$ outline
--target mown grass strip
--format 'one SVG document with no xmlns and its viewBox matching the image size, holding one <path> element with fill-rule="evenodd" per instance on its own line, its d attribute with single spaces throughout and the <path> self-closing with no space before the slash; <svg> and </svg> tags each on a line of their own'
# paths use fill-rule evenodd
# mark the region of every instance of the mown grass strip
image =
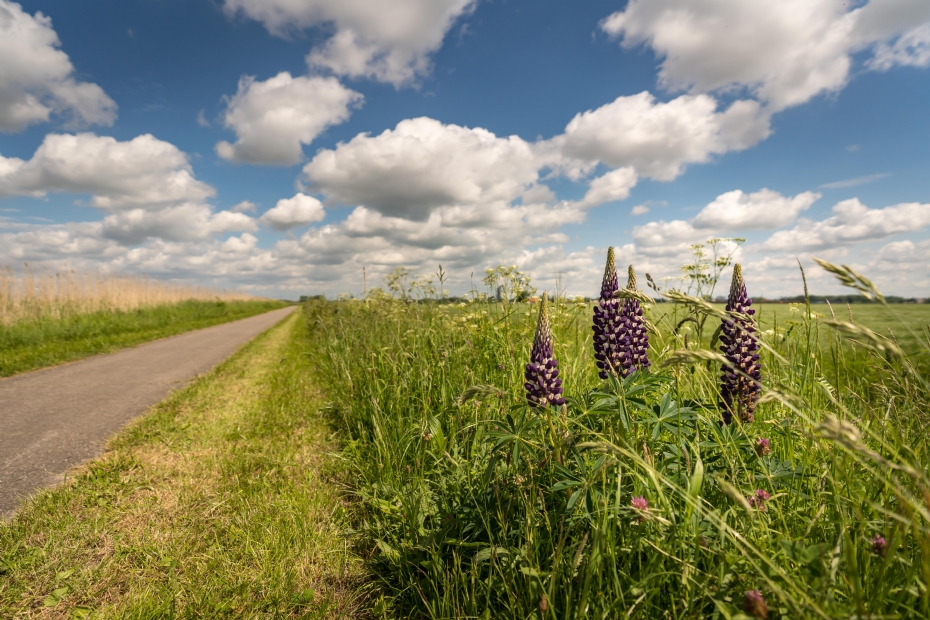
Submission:
<svg viewBox="0 0 930 620">
<path fill-rule="evenodd" d="M 319 417 L 319 394 L 309 375 L 310 361 L 302 352 L 307 321 L 297 312 L 189 387 L 181 390 L 111 440 L 107 454 L 75 472 L 66 484 L 33 497 L 10 521 L 0 526 L 0 618 L 279 618 L 352 618 L 357 612 L 361 568 L 341 536 L 348 526 L 346 508 L 338 489 L 344 470 L 327 455 L 332 448 L 326 424 Z"/>
<path fill-rule="evenodd" d="M 202 301 L 190 300 L 183 303 L 142 308 L 131 311 L 117 311 L 70 315 L 60 319 L 46 318 L 22 321 L 8 325 L 0 324 L 0 376 L 7 376 L 136 345 L 141 343 L 256 315 L 286 306 L 285 302 L 267 300 L 245 301 Z"/>
</svg>

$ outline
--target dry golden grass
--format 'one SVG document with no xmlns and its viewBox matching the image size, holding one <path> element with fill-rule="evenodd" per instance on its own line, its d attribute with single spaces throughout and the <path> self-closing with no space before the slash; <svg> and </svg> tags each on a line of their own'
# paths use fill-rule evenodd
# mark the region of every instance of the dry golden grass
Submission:
<svg viewBox="0 0 930 620">
<path fill-rule="evenodd" d="M 86 271 L 36 271 L 26 264 L 19 271 L 9 267 L 0 267 L 0 324 L 8 325 L 26 319 L 59 319 L 67 316 L 104 311 L 122 311 L 192 300 L 210 301 L 214 300 L 229 301 L 254 300 L 254 296 L 240 292 L 161 281 L 144 276 L 133 276 Z"/>
</svg>

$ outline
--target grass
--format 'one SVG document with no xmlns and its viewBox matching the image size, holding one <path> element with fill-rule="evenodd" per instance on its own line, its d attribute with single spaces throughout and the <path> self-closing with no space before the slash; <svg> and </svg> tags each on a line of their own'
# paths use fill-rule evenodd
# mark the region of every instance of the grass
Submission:
<svg viewBox="0 0 930 620">
<path fill-rule="evenodd" d="M 872 325 L 907 330 L 889 316 L 911 308 L 854 307 L 856 346 L 820 318 L 796 312 L 795 326 L 763 335 L 763 398 L 753 423 L 720 426 L 717 364 L 698 358 L 702 342 L 674 328 L 685 315 L 686 306 L 659 306 L 647 312 L 657 329 L 650 335 L 653 372 L 622 380 L 600 381 L 592 360 L 589 305 L 563 304 L 553 308 L 554 347 L 569 398 L 568 407 L 541 412 L 527 408 L 522 389 L 523 366 L 528 359 L 535 319 L 525 307 L 476 302 L 455 307 L 381 300 L 308 303 L 311 330 L 305 345 L 319 364 L 317 373 L 330 401 L 329 414 L 345 436 L 344 458 L 353 472 L 358 508 L 357 541 L 380 588 L 372 613 L 386 617 L 463 618 L 746 618 L 745 593 L 760 590 L 771 618 L 930 617 L 930 479 L 928 475 L 928 394 L 925 376 L 889 343 L 862 326 L 866 312 Z M 927 347 L 919 332 L 928 317 L 914 315 L 912 347 Z M 761 489 L 770 495 L 762 510 L 748 501 Z M 758 455 L 754 446 L 760 437 L 770 440 L 771 454 Z M 649 510 L 636 510 L 632 498 L 645 497 Z M 888 542 L 880 554 L 872 544 L 878 535 Z"/>
<path fill-rule="evenodd" d="M 534 330 L 536 306 L 476 302 L 457 305 L 414 304 L 383 298 L 335 302 L 313 301 L 192 386 L 177 393 L 113 439 L 105 456 L 80 469 L 64 486 L 40 493 L 0 528 L 0 616 L 56 618 L 372 617 L 473 618 L 747 618 L 746 592 L 760 591 L 771 618 L 930 618 L 930 470 L 926 373 L 916 355 L 927 348 L 923 307 L 855 306 L 854 345 L 821 316 L 761 305 L 764 392 L 754 423 L 720 426 L 717 390 L 719 367 L 705 355 L 715 318 L 709 317 L 703 339 L 676 327 L 688 314 L 688 305 L 660 305 L 649 310 L 652 372 L 602 382 L 592 362 L 589 304 L 560 302 L 552 310 L 554 348 L 569 399 L 567 406 L 539 412 L 526 405 L 521 381 Z M 903 352 L 867 328 L 899 334 Z M 771 454 L 756 453 L 759 438 L 770 440 Z M 761 506 L 749 502 L 761 490 L 770 495 Z"/>
<path fill-rule="evenodd" d="M 338 489 L 346 472 L 329 454 L 335 448 L 319 412 L 321 394 L 310 378 L 311 361 L 303 354 L 307 325 L 294 314 L 192 385 L 177 392 L 111 440 L 106 455 L 77 470 L 63 486 L 42 492 L 25 504 L 9 523 L 0 524 L 0 618 L 353 618 L 359 605 L 361 567 L 341 536 L 349 525 L 346 505 Z"/>
<path fill-rule="evenodd" d="M 82 358 L 193 330 L 252 316 L 285 306 L 284 302 L 257 299 L 246 301 L 206 301 L 190 300 L 177 303 L 143 307 L 132 310 L 99 311 L 87 313 L 71 313 L 58 318 L 48 314 L 36 319 L 24 319 L 8 325 L 0 324 L 0 376 L 7 376 Z"/>
</svg>

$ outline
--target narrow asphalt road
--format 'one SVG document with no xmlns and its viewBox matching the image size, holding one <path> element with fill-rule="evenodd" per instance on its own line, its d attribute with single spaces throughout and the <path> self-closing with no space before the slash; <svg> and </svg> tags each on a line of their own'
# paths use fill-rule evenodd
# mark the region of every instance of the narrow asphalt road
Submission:
<svg viewBox="0 0 930 620">
<path fill-rule="evenodd" d="M 23 498 L 37 489 L 60 482 L 68 469 L 100 454 L 106 440 L 129 421 L 166 397 L 170 392 L 220 363 L 240 347 L 290 314 L 294 306 L 256 316 L 171 337 L 65 365 L 0 379 L 0 515 L 9 516 Z"/>
</svg>

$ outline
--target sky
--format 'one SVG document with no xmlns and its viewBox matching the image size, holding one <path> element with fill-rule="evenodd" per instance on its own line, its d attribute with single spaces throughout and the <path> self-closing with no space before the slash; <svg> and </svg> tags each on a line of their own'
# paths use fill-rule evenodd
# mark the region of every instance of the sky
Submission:
<svg viewBox="0 0 930 620">
<path fill-rule="evenodd" d="M 930 3 L 925 0 L 786 0 L 760 3 L 741 0 L 379 0 L 85 0 L 0 0 L 0 265 L 140 274 L 285 298 L 317 294 L 360 293 L 400 265 L 426 277 L 443 265 L 451 294 L 465 293 L 495 264 L 518 265 L 540 289 L 596 296 L 608 247 L 614 245 L 618 262 L 659 279 L 678 277 L 694 245 L 715 238 L 743 238 L 743 245 L 723 244 L 743 266 L 750 294 L 778 297 L 802 293 L 798 259 L 806 269 L 812 293 L 835 294 L 842 290 L 812 259 L 847 264 L 869 277 L 887 294 L 930 298 Z"/>
</svg>

